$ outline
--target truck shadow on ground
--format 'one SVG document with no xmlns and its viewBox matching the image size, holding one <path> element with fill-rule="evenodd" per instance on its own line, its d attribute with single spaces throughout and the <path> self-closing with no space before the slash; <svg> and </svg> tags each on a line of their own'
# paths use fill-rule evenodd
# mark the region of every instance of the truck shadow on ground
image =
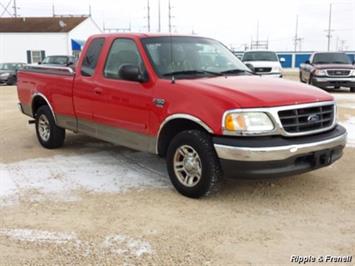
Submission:
<svg viewBox="0 0 355 266">
<path fill-rule="evenodd" d="M 315 192 L 328 191 L 332 189 L 330 182 L 324 182 L 324 176 L 335 176 L 335 171 L 331 169 L 326 171 L 322 170 L 317 171 L 295 176 L 276 178 L 272 177 L 259 179 L 247 179 L 239 177 L 234 178 L 223 179 L 219 192 L 212 196 L 214 199 L 230 197 L 238 197 L 238 195 L 246 195 L 255 197 L 272 198 L 278 195 L 279 197 L 297 195 L 301 193 L 303 197 L 308 194 L 311 199 Z M 152 154 L 136 151 L 120 146 L 118 146 L 89 137 L 78 134 L 68 136 L 63 150 L 80 150 L 84 157 L 86 153 L 91 153 L 108 152 L 112 157 L 119 158 L 118 164 L 121 164 L 123 168 L 129 165 L 134 165 L 136 170 L 141 169 L 142 175 L 149 174 L 150 178 L 155 178 L 164 184 L 173 191 L 166 168 L 165 159 Z M 100 162 L 97 166 L 100 167 Z M 124 176 L 119 178 L 125 178 Z"/>
</svg>

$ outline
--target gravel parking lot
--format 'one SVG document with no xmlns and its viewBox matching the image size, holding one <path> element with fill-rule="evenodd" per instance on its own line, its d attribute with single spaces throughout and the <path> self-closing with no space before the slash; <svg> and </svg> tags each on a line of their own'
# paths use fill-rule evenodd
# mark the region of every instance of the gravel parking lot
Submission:
<svg viewBox="0 0 355 266">
<path fill-rule="evenodd" d="M 35 136 L 34 126 L 26 124 L 28 119 L 16 109 L 17 98 L 16 87 L 0 85 L 0 264 L 37 264 L 41 265 L 56 264 L 78 264 L 82 265 L 97 264 L 191 265 L 288 264 L 292 255 L 308 256 L 333 255 L 355 255 L 355 95 L 346 91 L 332 92 L 338 103 L 339 121 L 349 129 L 349 140 L 343 159 L 330 167 L 302 175 L 279 179 L 251 180 L 227 180 L 218 194 L 199 200 L 188 199 L 178 194 L 170 184 L 163 159 L 147 154 L 112 145 L 78 134 L 68 133 L 65 146 L 58 150 L 49 151 L 40 147 Z M 287 78 L 297 79 L 297 75 L 288 73 Z"/>
</svg>

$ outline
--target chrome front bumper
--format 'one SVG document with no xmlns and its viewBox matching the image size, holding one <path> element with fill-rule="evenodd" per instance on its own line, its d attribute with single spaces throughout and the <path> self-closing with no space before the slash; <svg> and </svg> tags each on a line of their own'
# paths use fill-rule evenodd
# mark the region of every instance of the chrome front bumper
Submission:
<svg viewBox="0 0 355 266">
<path fill-rule="evenodd" d="M 219 158 L 222 159 L 236 161 L 256 162 L 265 161 L 276 161 L 285 160 L 290 158 L 296 156 L 319 151 L 335 148 L 340 146 L 345 147 L 347 139 L 347 134 L 346 132 L 341 135 L 333 138 L 322 141 L 312 142 L 314 143 L 299 144 L 283 146 L 269 147 L 240 147 L 230 146 L 218 144 L 214 144 L 215 149 Z"/>
<path fill-rule="evenodd" d="M 324 82 L 355 82 L 355 77 L 315 77 L 314 80 L 319 83 Z"/>
</svg>

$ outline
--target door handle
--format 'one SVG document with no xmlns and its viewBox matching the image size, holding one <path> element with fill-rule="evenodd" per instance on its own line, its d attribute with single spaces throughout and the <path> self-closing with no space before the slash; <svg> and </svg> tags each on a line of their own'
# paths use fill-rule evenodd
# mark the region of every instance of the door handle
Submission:
<svg viewBox="0 0 355 266">
<path fill-rule="evenodd" d="M 96 94 L 101 95 L 103 91 L 101 88 L 94 88 L 95 95 Z"/>
</svg>

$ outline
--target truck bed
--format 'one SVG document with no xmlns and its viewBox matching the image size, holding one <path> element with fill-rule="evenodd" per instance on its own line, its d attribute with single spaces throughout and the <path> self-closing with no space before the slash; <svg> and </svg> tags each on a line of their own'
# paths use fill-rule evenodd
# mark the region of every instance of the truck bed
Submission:
<svg viewBox="0 0 355 266">
<path fill-rule="evenodd" d="M 22 104 L 23 111 L 29 116 L 33 116 L 32 108 L 31 104 L 34 96 L 39 95 L 46 98 L 48 102 L 50 102 L 54 113 L 58 115 L 75 116 L 73 101 L 73 88 L 75 73 L 73 69 L 68 67 L 44 66 L 27 66 L 26 68 L 18 72 L 18 82 L 17 86 L 19 99 Z"/>
</svg>

